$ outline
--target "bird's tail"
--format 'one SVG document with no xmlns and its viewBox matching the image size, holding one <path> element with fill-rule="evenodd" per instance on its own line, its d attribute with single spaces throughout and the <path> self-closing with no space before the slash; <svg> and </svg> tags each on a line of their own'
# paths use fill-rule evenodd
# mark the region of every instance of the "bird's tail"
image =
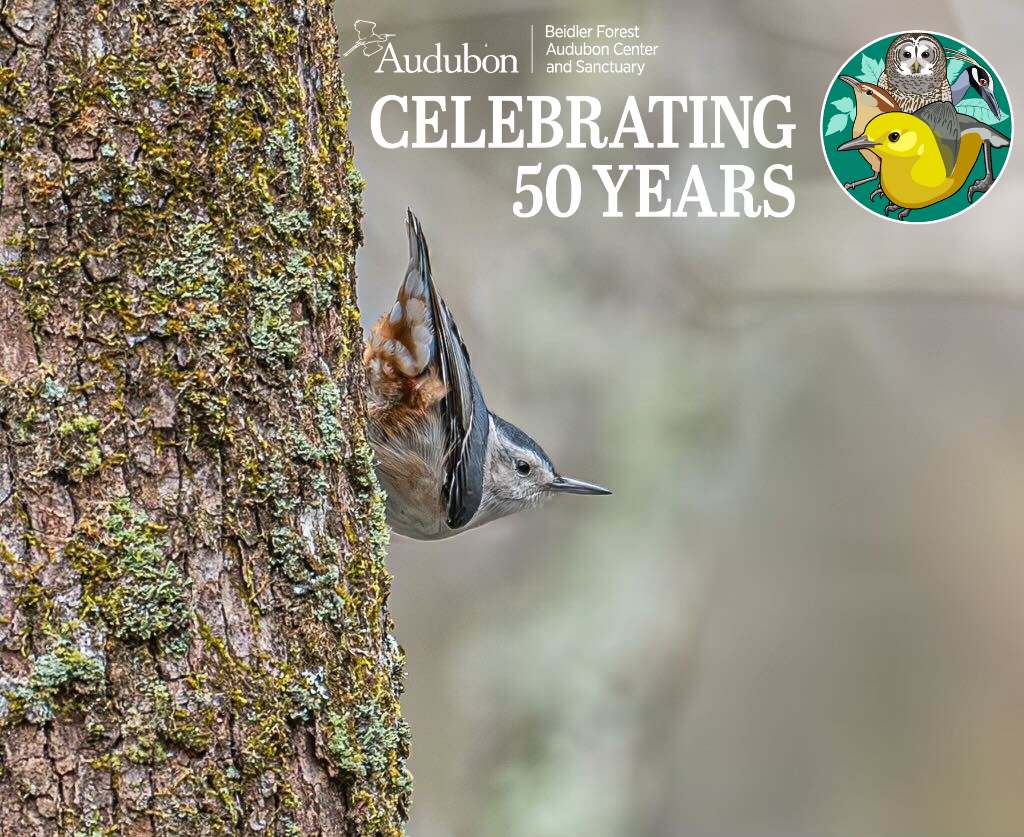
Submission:
<svg viewBox="0 0 1024 837">
<path fill-rule="evenodd" d="M 429 250 L 418 220 L 410 210 L 407 215 L 407 229 L 409 242 L 410 258 L 404 279 L 399 289 L 396 301 L 388 313 L 381 317 L 373 329 L 367 351 L 384 358 L 405 377 L 414 378 L 423 373 L 433 358 L 435 326 L 433 316 L 432 296 L 435 292 L 431 275 Z"/>
<path fill-rule="evenodd" d="M 1010 138 L 997 131 L 991 126 L 987 126 L 989 130 L 989 134 L 985 138 L 989 140 L 993 148 L 1002 148 L 1009 147 L 1011 141 Z"/>
<path fill-rule="evenodd" d="M 368 379 L 371 417 L 377 426 L 386 430 L 396 430 L 412 425 L 447 392 L 439 370 L 433 362 L 435 354 L 434 288 L 430 270 L 429 251 L 419 222 L 410 211 L 407 218 L 410 253 L 410 260 L 395 302 L 390 311 L 382 316 L 372 329 L 364 351 L 364 363 Z"/>
<path fill-rule="evenodd" d="M 435 286 L 426 239 L 418 218 L 408 209 L 407 219 L 411 260 L 398 298 L 416 301 L 416 315 L 422 319 L 414 324 L 418 330 L 423 324 L 423 336 L 416 348 L 425 352 L 429 344 L 429 367 L 440 380 L 443 400 L 441 413 L 446 423 L 445 436 L 450 446 L 446 454 L 444 493 L 447 506 L 447 523 L 453 529 L 466 525 L 475 513 L 481 500 L 482 480 L 480 472 L 488 431 L 487 410 L 470 366 L 469 354 L 449 309 Z"/>
</svg>

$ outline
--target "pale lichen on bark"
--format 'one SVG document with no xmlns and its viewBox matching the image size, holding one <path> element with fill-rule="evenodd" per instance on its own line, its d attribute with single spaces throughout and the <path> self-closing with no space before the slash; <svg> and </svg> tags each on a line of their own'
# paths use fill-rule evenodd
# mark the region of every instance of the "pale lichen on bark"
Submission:
<svg viewBox="0 0 1024 837">
<path fill-rule="evenodd" d="M 5 834 L 400 834 L 409 796 L 408 733 L 397 706 L 403 663 L 388 614 L 383 506 L 365 439 L 354 270 L 362 187 L 347 134 L 348 105 L 336 57 L 336 36 L 329 5 L 248 0 L 199 4 L 134 0 L 9 0 L 0 5 L 0 791 Z"/>
</svg>

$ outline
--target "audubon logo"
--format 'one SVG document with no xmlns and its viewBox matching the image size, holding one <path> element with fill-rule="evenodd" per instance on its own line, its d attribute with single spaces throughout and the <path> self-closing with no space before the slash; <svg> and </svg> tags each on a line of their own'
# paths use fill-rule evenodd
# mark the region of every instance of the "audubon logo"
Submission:
<svg viewBox="0 0 1024 837">
<path fill-rule="evenodd" d="M 399 55 L 389 39 L 396 36 L 392 34 L 376 34 L 376 23 L 358 19 L 354 25 L 359 40 L 342 57 L 347 57 L 357 49 L 362 48 L 363 54 L 369 57 L 384 52 L 375 73 L 383 73 L 388 68 L 395 73 L 462 74 L 518 74 L 518 62 L 515 55 L 493 54 L 478 55 L 471 51 L 468 43 L 463 43 L 461 53 L 444 54 L 440 43 L 435 44 L 435 51 L 427 55 Z"/>
<path fill-rule="evenodd" d="M 461 54 L 442 54 L 441 44 L 437 42 L 435 52 L 427 55 L 404 55 L 401 61 L 389 42 L 386 47 L 380 64 L 375 72 L 385 72 L 385 66 L 390 65 L 394 73 L 467 74 L 485 73 L 490 74 L 518 73 L 517 58 L 513 55 L 503 55 L 489 54 L 481 56 L 471 53 L 468 42 L 463 44 Z"/>
<path fill-rule="evenodd" d="M 370 57 L 381 51 L 389 38 L 396 37 L 392 34 L 377 34 L 375 30 L 376 23 L 371 21 L 357 20 L 354 25 L 357 35 L 357 41 L 342 57 L 346 57 L 362 46 L 364 56 Z"/>
</svg>

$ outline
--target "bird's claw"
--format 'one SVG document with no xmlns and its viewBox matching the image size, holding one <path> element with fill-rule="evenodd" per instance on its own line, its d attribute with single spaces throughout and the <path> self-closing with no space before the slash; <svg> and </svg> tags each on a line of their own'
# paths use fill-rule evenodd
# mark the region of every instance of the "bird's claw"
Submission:
<svg viewBox="0 0 1024 837">
<path fill-rule="evenodd" d="M 910 209 L 901 207 L 891 202 L 886 206 L 885 211 L 886 217 L 888 217 L 890 212 L 901 210 L 897 216 L 899 220 L 904 220 L 910 214 Z"/>
<path fill-rule="evenodd" d="M 985 194 L 994 182 L 994 178 L 987 176 L 984 178 L 980 179 L 970 186 L 968 190 L 968 199 L 969 203 L 972 203 L 973 195 L 976 191 Z"/>
<path fill-rule="evenodd" d="M 871 193 L 870 198 L 871 202 L 873 202 L 876 196 L 883 193 L 883 192 L 882 188 L 878 188 L 873 192 Z"/>
</svg>

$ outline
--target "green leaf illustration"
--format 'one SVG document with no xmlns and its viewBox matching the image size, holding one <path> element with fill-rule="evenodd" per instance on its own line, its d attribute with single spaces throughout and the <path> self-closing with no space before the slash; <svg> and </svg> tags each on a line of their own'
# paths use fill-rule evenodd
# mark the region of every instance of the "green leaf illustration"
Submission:
<svg viewBox="0 0 1024 837">
<path fill-rule="evenodd" d="M 958 59 L 951 59 L 947 65 L 947 77 L 951 85 L 961 73 L 966 63 L 965 61 Z"/>
<path fill-rule="evenodd" d="M 837 113 L 831 117 L 826 129 L 826 136 L 827 136 L 842 130 L 846 126 L 849 119 L 848 115 L 845 113 Z"/>
<path fill-rule="evenodd" d="M 1001 116 L 997 118 L 985 102 L 979 98 L 964 99 L 956 106 L 956 110 L 975 119 L 988 125 L 994 125 L 999 123 L 1006 119 L 1009 114 L 1001 109 Z"/>
<path fill-rule="evenodd" d="M 862 54 L 862 70 L 861 75 L 857 76 L 858 80 L 874 84 L 885 69 L 884 60 L 877 60 L 870 58 L 867 54 Z"/>
<path fill-rule="evenodd" d="M 854 108 L 854 102 L 850 97 L 845 97 L 838 100 L 831 102 L 841 113 L 850 113 Z"/>
</svg>

